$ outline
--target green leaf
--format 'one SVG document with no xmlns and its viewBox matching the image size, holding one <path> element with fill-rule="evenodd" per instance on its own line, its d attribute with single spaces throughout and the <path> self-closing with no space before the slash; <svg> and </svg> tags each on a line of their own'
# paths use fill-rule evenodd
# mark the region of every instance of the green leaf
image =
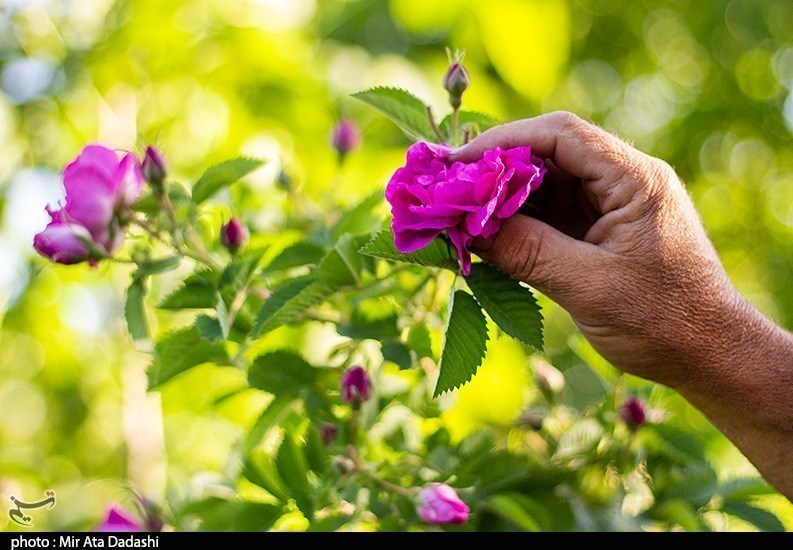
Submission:
<svg viewBox="0 0 793 550">
<path fill-rule="evenodd" d="M 261 272 L 262 275 L 268 275 L 273 273 L 307 265 L 312 265 L 318 263 L 326 253 L 326 249 L 322 246 L 308 241 L 301 241 L 290 246 L 285 249 L 268 264 Z"/>
<path fill-rule="evenodd" d="M 557 448 L 554 456 L 561 458 L 568 458 L 585 454 L 595 446 L 599 442 L 603 435 L 603 428 L 597 420 L 590 418 L 584 418 L 573 424 L 568 430 L 563 433 L 559 439 Z"/>
<path fill-rule="evenodd" d="M 192 193 L 192 198 L 195 203 L 199 204 L 224 187 L 232 184 L 236 182 L 246 175 L 262 165 L 263 161 L 258 159 L 240 157 L 225 161 L 221 163 L 208 168 L 194 185 Z"/>
<path fill-rule="evenodd" d="M 277 499 L 284 503 L 288 502 L 289 496 L 277 471 L 274 458 L 262 449 L 256 449 L 245 463 L 242 475 L 251 482 L 263 488 Z"/>
<path fill-rule="evenodd" d="M 295 500 L 300 510 L 307 516 L 313 515 L 313 508 L 310 488 L 307 475 L 308 467 L 303 448 L 298 445 L 291 433 L 285 431 L 283 440 L 275 459 L 276 468 L 288 491 Z"/>
<path fill-rule="evenodd" d="M 426 325 L 419 323 L 411 327 L 407 336 L 407 344 L 416 354 L 417 358 L 428 357 L 433 358 L 432 343 L 430 333 Z"/>
<path fill-rule="evenodd" d="M 436 238 L 425 247 L 414 252 L 406 253 L 399 252 L 394 245 L 393 231 L 389 228 L 378 233 L 359 250 L 361 254 L 402 262 L 411 263 L 427 266 L 439 267 L 455 271 L 459 270 L 459 265 L 456 255 L 448 244 L 442 238 Z"/>
<path fill-rule="evenodd" d="M 531 532 L 541 531 L 541 526 L 533 515 L 537 513 L 538 504 L 528 497 L 518 493 L 505 493 L 495 495 L 489 498 L 486 503 L 486 508 L 522 531 Z"/>
<path fill-rule="evenodd" d="M 257 337 L 292 322 L 308 309 L 325 301 L 335 289 L 334 285 L 325 281 L 317 280 L 312 277 L 308 276 L 289 280 L 274 290 L 264 303 L 257 314 L 252 332 L 253 336 Z"/>
<path fill-rule="evenodd" d="M 201 335 L 197 327 L 191 326 L 171 333 L 155 344 L 155 357 L 147 369 L 149 389 L 154 389 L 189 369 L 203 363 L 212 362 L 222 365 L 228 364 L 229 359 L 224 347 L 207 342 Z"/>
<path fill-rule="evenodd" d="M 742 502 L 751 497 L 764 495 L 775 494 L 776 492 L 766 481 L 759 477 L 751 477 L 747 478 L 737 478 L 724 482 L 717 488 L 718 492 L 723 498 L 725 502 Z"/>
<path fill-rule="evenodd" d="M 661 518 L 679 525 L 687 531 L 692 532 L 703 531 L 703 523 L 694 506 L 682 499 L 670 499 L 659 504 L 655 509 L 655 514 Z"/>
<path fill-rule="evenodd" d="M 461 110 L 458 115 L 459 132 L 466 128 L 472 128 L 472 138 L 490 128 L 499 124 L 498 120 L 486 114 L 473 111 L 467 111 Z M 452 114 L 448 114 L 441 122 L 439 127 L 447 142 L 451 142 L 452 138 Z"/>
<path fill-rule="evenodd" d="M 437 138 L 428 117 L 426 104 L 415 96 L 404 90 L 395 88 L 383 87 L 378 87 L 353 94 L 354 97 L 374 107 L 387 116 L 406 132 L 414 137 L 435 142 Z"/>
<path fill-rule="evenodd" d="M 148 322 L 146 317 L 144 300 L 147 293 L 145 279 L 139 279 L 135 278 L 127 290 L 126 295 L 124 311 L 128 330 L 134 341 L 145 341 L 150 340 L 150 334 Z"/>
<path fill-rule="evenodd" d="M 199 530 L 207 532 L 262 532 L 268 530 L 285 511 L 280 507 L 270 504 L 250 501 L 228 500 L 217 497 L 210 497 L 203 500 L 191 502 L 181 510 L 180 516 L 195 516 L 200 519 Z"/>
<path fill-rule="evenodd" d="M 539 350 L 543 349 L 542 317 L 539 306 L 530 289 L 524 287 L 517 281 L 486 263 L 474 263 L 471 268 L 471 272 L 466 280 L 476 299 L 497 325 L 509 335 Z"/>
<path fill-rule="evenodd" d="M 785 527 L 776 515 L 764 509 L 744 503 L 736 503 L 738 502 L 724 505 L 722 511 L 737 517 L 754 525 L 764 532 L 785 532 Z"/>
<path fill-rule="evenodd" d="M 349 322 L 345 323 L 340 323 L 337 327 L 337 331 L 339 335 L 354 339 L 376 339 L 380 340 L 388 338 L 394 338 L 398 337 L 400 333 L 397 327 L 397 315 L 389 315 L 379 318 L 369 318 L 363 314 L 355 310 Z"/>
<path fill-rule="evenodd" d="M 375 211 L 377 206 L 383 202 L 384 196 L 384 190 L 378 189 L 359 202 L 351 209 L 344 213 L 331 230 L 331 237 L 335 240 L 345 233 L 357 234 L 368 233 L 379 228 L 380 218 Z"/>
<path fill-rule="evenodd" d="M 227 338 L 225 337 L 218 318 L 217 318 L 202 314 L 195 320 L 195 325 L 202 338 L 211 343 L 219 343 L 223 342 Z"/>
<path fill-rule="evenodd" d="M 135 278 L 141 278 L 146 276 L 159 274 L 176 269 L 180 264 L 181 260 L 181 256 L 170 256 L 168 257 L 153 259 L 148 259 L 140 264 L 133 276 Z"/>
<path fill-rule="evenodd" d="M 305 455 L 309 468 L 319 474 L 323 473 L 327 468 L 329 464 L 329 459 L 327 451 L 321 436 L 317 427 L 312 422 L 307 429 L 306 438 Z"/>
<path fill-rule="evenodd" d="M 401 341 L 397 339 L 389 339 L 382 342 L 381 347 L 381 351 L 385 360 L 392 362 L 399 366 L 402 369 L 409 369 L 412 365 L 412 360 L 410 352 L 410 348 Z"/>
<path fill-rule="evenodd" d="M 248 379 L 250 386 L 279 396 L 297 397 L 302 389 L 312 384 L 315 377 L 315 369 L 300 356 L 292 352 L 284 350 L 279 350 L 257 357 L 249 368 Z"/>
<path fill-rule="evenodd" d="M 458 387 L 469 381 L 476 372 L 482 361 L 486 352 L 488 337 L 487 321 L 480 307 L 471 295 L 459 290 L 453 293 L 448 306 L 449 312 L 447 319 L 439 368 L 440 372 L 434 394 L 435 398 L 444 392 Z"/>
<path fill-rule="evenodd" d="M 293 397 L 289 396 L 282 397 L 277 395 L 274 400 L 269 403 L 267 407 L 260 415 L 245 437 L 243 444 L 243 456 L 248 456 L 259 444 L 268 432 L 281 421 L 281 420 L 292 408 L 296 401 Z"/>
<path fill-rule="evenodd" d="M 164 298 L 158 306 L 161 309 L 173 310 L 180 309 L 195 309 L 212 308 L 215 306 L 217 297 L 216 290 L 216 275 L 210 271 L 201 271 L 190 276 L 184 281 L 180 287 Z"/>
<path fill-rule="evenodd" d="M 264 249 L 251 249 L 235 256 L 225 267 L 218 281 L 218 289 L 222 298 L 228 308 L 236 297 L 238 293 L 244 290 L 249 284 L 258 266 L 265 251 Z"/>
</svg>

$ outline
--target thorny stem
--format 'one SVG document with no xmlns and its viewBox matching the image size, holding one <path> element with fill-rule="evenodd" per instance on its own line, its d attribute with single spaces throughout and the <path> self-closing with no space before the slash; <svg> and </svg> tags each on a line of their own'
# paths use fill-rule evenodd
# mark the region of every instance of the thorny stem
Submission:
<svg viewBox="0 0 793 550">
<path fill-rule="evenodd" d="M 207 254 L 205 250 L 199 252 L 195 252 L 178 243 L 173 237 L 169 240 L 163 238 L 160 231 L 149 224 L 146 220 L 139 218 L 134 218 L 130 221 L 142 229 L 152 237 L 172 247 L 178 253 L 191 258 L 197 261 L 205 264 L 214 269 L 219 269 L 220 265 Z"/>
<path fill-rule="evenodd" d="M 431 106 L 427 105 L 426 107 L 426 111 L 429 121 L 438 140 L 438 143 L 443 143 L 445 140 L 435 120 L 432 110 Z"/>
</svg>

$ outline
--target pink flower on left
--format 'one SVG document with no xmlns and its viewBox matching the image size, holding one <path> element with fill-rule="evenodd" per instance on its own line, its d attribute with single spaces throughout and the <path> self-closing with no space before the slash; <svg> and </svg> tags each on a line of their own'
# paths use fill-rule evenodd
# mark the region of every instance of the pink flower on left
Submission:
<svg viewBox="0 0 793 550">
<path fill-rule="evenodd" d="M 518 147 L 505 150 L 498 148 L 485 152 L 481 159 L 472 163 L 451 162 L 448 157 L 451 149 L 444 145 L 420 142 L 411 146 L 407 152 L 406 164 L 395 172 L 386 188 L 386 197 L 392 207 L 392 224 L 396 248 L 403 253 L 412 252 L 424 247 L 444 231 L 457 251 L 463 275 L 469 275 L 471 266 L 470 247 L 475 238 L 488 238 L 498 233 L 502 220 L 514 215 L 527 199 L 530 193 L 539 187 L 546 172 L 546 167 L 541 159 L 533 155 L 530 147 Z"/>
<path fill-rule="evenodd" d="M 124 509 L 118 506 L 113 506 L 109 509 L 105 519 L 93 530 L 96 532 L 143 532 L 144 528 L 142 523 L 131 516 L 131 514 Z"/>
<path fill-rule="evenodd" d="M 34 237 L 34 247 L 39 253 L 53 261 L 64 264 L 73 264 L 88 260 L 96 260 L 115 252 L 124 240 L 125 233 L 118 215 L 135 202 L 143 188 L 144 182 L 137 158 L 131 152 L 120 156 L 112 150 L 101 145 L 87 145 L 78 157 L 65 168 L 63 175 L 65 198 L 64 205 L 58 210 L 47 208 L 51 220 L 45 229 Z"/>
</svg>

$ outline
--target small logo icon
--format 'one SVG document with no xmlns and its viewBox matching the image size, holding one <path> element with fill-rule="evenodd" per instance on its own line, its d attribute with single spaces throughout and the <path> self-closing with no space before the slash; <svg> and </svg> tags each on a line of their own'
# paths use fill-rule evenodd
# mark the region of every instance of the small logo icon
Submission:
<svg viewBox="0 0 793 550">
<path fill-rule="evenodd" d="M 24 502 L 13 496 L 9 497 L 15 506 L 8 510 L 8 515 L 10 519 L 19 525 L 25 527 L 33 527 L 32 517 L 22 510 L 33 510 L 45 507 L 52 509 L 56 503 L 56 492 L 48 489 L 45 493 L 45 498 L 39 501 L 30 503 Z"/>
</svg>

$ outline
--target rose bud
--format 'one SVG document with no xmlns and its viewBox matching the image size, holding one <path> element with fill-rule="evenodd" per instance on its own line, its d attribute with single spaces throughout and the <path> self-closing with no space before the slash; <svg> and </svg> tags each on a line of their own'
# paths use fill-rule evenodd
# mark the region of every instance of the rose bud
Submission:
<svg viewBox="0 0 793 550">
<path fill-rule="evenodd" d="M 358 406 L 369 398 L 371 390 L 369 377 L 364 368 L 360 366 L 353 366 L 343 373 L 341 386 L 342 394 L 345 400 L 354 406 Z"/>
<path fill-rule="evenodd" d="M 34 237 L 34 248 L 42 255 L 55 262 L 68 265 L 82 262 L 90 258 L 90 253 L 87 245 L 91 240 L 91 236 L 87 229 L 78 224 L 73 224 L 63 221 L 63 215 L 62 210 L 53 211 L 47 207 L 47 211 L 50 215 L 51 220 L 44 230 Z"/>
<path fill-rule="evenodd" d="M 159 188 L 165 180 L 168 170 L 168 165 L 166 159 L 157 149 L 152 146 L 147 146 L 142 164 L 143 176 L 154 188 Z"/>
<path fill-rule="evenodd" d="M 445 75 L 442 82 L 444 89 L 449 93 L 449 102 L 454 109 L 458 109 L 461 104 L 461 97 L 463 93 L 470 85 L 470 78 L 467 71 L 459 60 L 453 62 L 450 66 Z"/>
<path fill-rule="evenodd" d="M 319 429 L 319 433 L 322 440 L 325 446 L 329 446 L 338 434 L 338 427 L 331 423 L 323 423 Z"/>
<path fill-rule="evenodd" d="M 130 513 L 118 506 L 112 506 L 109 510 L 105 518 L 94 530 L 96 532 L 144 532 L 143 526 L 140 521 L 132 517 Z"/>
<path fill-rule="evenodd" d="M 448 524 L 462 524 L 467 521 L 470 509 L 458 496 L 454 489 L 445 484 L 437 483 L 431 483 L 423 488 L 419 493 L 417 505 L 417 514 L 426 522 L 437 525 Z"/>
<path fill-rule="evenodd" d="M 342 159 L 351 151 L 358 147 L 361 139 L 357 125 L 351 119 L 343 118 L 336 125 L 333 130 L 331 139 L 333 147 L 338 151 L 339 158 Z"/>
<path fill-rule="evenodd" d="M 635 429 L 646 423 L 646 410 L 643 401 L 637 397 L 629 397 L 623 404 L 619 411 L 620 417 L 630 428 Z"/>
<path fill-rule="evenodd" d="M 249 237 L 249 233 L 246 227 L 237 219 L 232 217 L 229 222 L 223 225 L 221 229 L 220 236 L 221 242 L 230 252 L 235 253 L 246 243 Z"/>
<path fill-rule="evenodd" d="M 565 383 L 564 375 L 547 361 L 536 356 L 532 361 L 533 368 L 536 383 L 540 390 L 549 398 L 563 390 Z"/>
</svg>

